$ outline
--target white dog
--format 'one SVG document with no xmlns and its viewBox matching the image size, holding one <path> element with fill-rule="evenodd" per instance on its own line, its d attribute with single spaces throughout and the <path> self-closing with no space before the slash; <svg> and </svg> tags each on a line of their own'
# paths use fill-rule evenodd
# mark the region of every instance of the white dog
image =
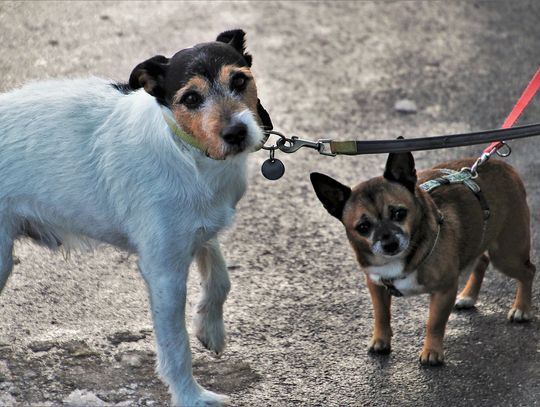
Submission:
<svg viewBox="0 0 540 407">
<path fill-rule="evenodd" d="M 194 319 L 197 336 L 206 347 L 218 353 L 224 349 L 225 341 L 222 308 L 230 287 L 227 269 L 216 238 L 217 233 L 232 222 L 236 205 L 246 189 L 245 167 L 248 153 L 255 150 L 264 140 L 262 127 L 271 128 L 270 118 L 258 100 L 256 86 L 250 70 L 251 56 L 245 53 L 243 30 L 220 33 L 216 41 L 180 51 L 171 58 L 156 56 L 136 66 L 127 85 L 96 78 L 35 83 L 0 96 L 0 291 L 4 286 L 12 269 L 13 240 L 25 235 L 52 248 L 62 245 L 68 250 L 73 243 L 88 238 L 103 241 L 138 254 L 140 270 L 148 288 L 156 337 L 159 373 L 169 386 L 174 406 L 221 405 L 227 398 L 205 390 L 193 379 L 191 355 L 185 322 L 186 281 L 190 264 L 195 256 L 202 276 L 202 293 Z"/>
</svg>

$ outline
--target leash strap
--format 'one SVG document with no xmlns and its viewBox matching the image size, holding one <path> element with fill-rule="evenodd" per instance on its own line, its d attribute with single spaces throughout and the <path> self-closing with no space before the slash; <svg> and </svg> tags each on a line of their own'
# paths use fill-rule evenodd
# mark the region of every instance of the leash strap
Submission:
<svg viewBox="0 0 540 407">
<path fill-rule="evenodd" d="M 482 144 L 489 142 L 524 138 L 536 136 L 540 136 L 540 123 L 509 128 L 450 135 L 410 139 L 382 140 L 344 141 L 330 141 L 330 147 L 332 154 L 353 155 L 388 153 L 398 153 L 425 150 L 441 149 Z"/>
</svg>

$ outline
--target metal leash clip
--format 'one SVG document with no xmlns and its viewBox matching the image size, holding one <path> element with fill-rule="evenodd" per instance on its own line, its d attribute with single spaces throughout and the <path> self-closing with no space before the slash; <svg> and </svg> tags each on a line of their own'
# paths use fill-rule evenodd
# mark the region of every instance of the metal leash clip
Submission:
<svg viewBox="0 0 540 407">
<path fill-rule="evenodd" d="M 293 153 L 299 150 L 300 148 L 305 147 L 317 150 L 321 155 L 333 156 L 337 155 L 331 151 L 330 145 L 331 139 L 319 139 L 318 141 L 314 141 L 302 139 L 295 136 L 292 136 L 290 139 L 285 137 L 280 138 L 275 145 L 283 152 L 288 153 Z"/>
<path fill-rule="evenodd" d="M 266 140 L 272 135 L 278 136 L 279 138 L 274 145 L 265 146 L 267 145 L 260 146 L 263 149 L 269 151 L 270 155 L 269 159 L 265 160 L 261 169 L 262 173 L 267 179 L 274 180 L 281 178 L 285 172 L 285 168 L 283 164 L 279 159 L 275 158 L 275 151 L 278 149 L 285 153 L 293 153 L 299 150 L 300 148 L 305 147 L 317 150 L 321 155 L 333 156 L 337 155 L 331 151 L 330 142 L 332 141 L 328 139 L 321 139 L 317 141 L 314 141 L 302 139 L 295 136 L 288 138 L 281 133 L 273 130 L 269 130 L 265 132 Z"/>
<path fill-rule="evenodd" d="M 279 137 L 281 141 L 282 140 L 287 140 L 287 138 L 281 133 L 277 131 L 271 130 L 265 130 L 264 132 L 265 138 L 264 142 L 265 144 L 267 142 L 271 135 L 275 135 Z M 276 150 L 278 147 L 277 142 L 276 144 L 268 146 L 264 144 L 261 147 L 261 149 L 272 151 L 272 150 Z"/>
<path fill-rule="evenodd" d="M 509 156 L 512 151 L 510 146 L 503 141 L 498 144 L 499 145 L 495 145 L 491 148 L 487 147 L 481 155 L 475 162 L 470 169 L 471 174 L 473 179 L 478 176 L 478 168 L 487 161 L 488 161 L 491 156 L 495 153 L 500 157 L 504 158 Z M 500 151 L 505 148 L 504 152 Z"/>
</svg>

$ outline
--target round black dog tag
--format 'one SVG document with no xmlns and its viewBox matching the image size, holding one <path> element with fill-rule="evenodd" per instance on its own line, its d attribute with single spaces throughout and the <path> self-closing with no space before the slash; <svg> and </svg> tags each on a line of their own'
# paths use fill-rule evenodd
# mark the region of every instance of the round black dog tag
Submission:
<svg viewBox="0 0 540 407">
<path fill-rule="evenodd" d="M 261 171 L 264 177 L 270 180 L 276 180 L 282 177 L 285 171 L 284 164 L 278 159 L 272 158 L 268 158 L 270 159 L 265 160 L 262 166 Z"/>
</svg>

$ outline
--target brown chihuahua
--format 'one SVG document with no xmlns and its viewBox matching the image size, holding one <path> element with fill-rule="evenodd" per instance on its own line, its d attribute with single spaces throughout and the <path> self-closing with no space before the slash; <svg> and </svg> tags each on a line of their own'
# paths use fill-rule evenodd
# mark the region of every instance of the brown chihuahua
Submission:
<svg viewBox="0 0 540 407">
<path fill-rule="evenodd" d="M 362 268 L 365 272 L 374 310 L 374 331 L 368 350 L 378 353 L 390 353 L 392 330 L 390 324 L 391 295 L 402 296 L 427 293 L 431 296 L 425 341 L 420 357 L 421 364 L 436 365 L 443 363 L 443 338 L 447 321 L 454 305 L 458 308 L 470 308 L 475 304 L 485 272 L 490 260 L 497 269 L 518 281 L 516 297 L 508 316 L 509 321 L 523 322 L 531 319 L 531 294 L 535 267 L 530 260 L 530 215 L 524 186 L 519 176 L 513 168 L 501 161 L 492 161 L 484 164 L 475 178 L 468 169 L 474 163 L 474 159 L 453 161 L 416 174 L 412 153 L 395 153 L 389 155 L 383 177 L 376 177 L 360 184 L 352 189 L 323 174 L 312 173 L 311 178 L 316 194 L 330 214 L 337 218 L 344 224 L 348 238 Z M 466 285 L 456 300 L 459 274 L 466 270 L 473 270 Z"/>
</svg>

